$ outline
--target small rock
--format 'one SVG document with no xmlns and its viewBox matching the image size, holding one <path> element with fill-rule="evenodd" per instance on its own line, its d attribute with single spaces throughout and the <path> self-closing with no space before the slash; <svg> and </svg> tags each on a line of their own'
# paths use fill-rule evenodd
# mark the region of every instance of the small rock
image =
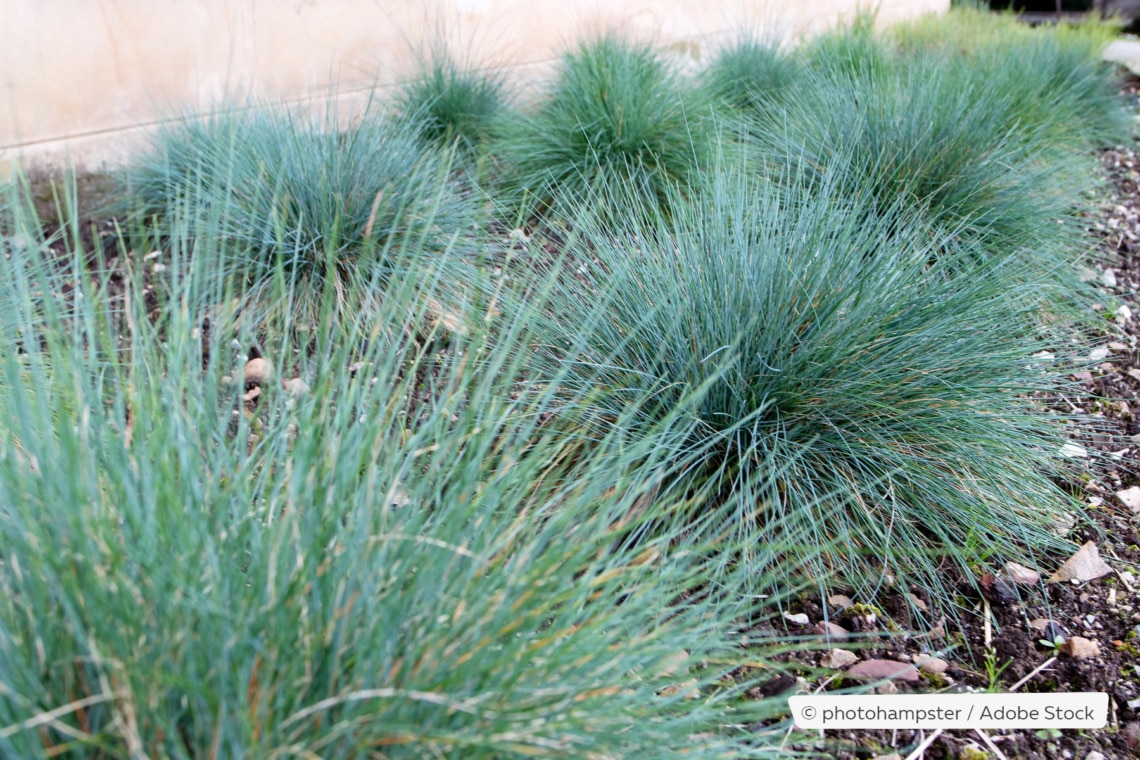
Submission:
<svg viewBox="0 0 1140 760">
<path fill-rule="evenodd" d="M 886 682 L 875 688 L 874 693 L 881 695 L 893 695 L 899 693 L 898 687 L 892 682 Z"/>
<path fill-rule="evenodd" d="M 1121 502 L 1132 511 L 1136 513 L 1140 513 L 1140 486 L 1133 486 L 1125 490 L 1116 492 L 1116 495 Z"/>
<path fill-rule="evenodd" d="M 1125 325 L 1130 321 L 1133 315 L 1132 311 L 1128 306 L 1122 305 L 1116 309 L 1115 319 L 1118 324 Z"/>
<path fill-rule="evenodd" d="M 827 604 L 831 607 L 841 610 L 850 606 L 854 602 L 848 597 L 841 594 L 836 594 L 828 597 L 827 600 Z"/>
<path fill-rule="evenodd" d="M 1078 278 L 1081 282 L 1086 283 L 1094 281 L 1098 279 L 1097 273 L 1092 269 L 1081 264 L 1078 268 Z"/>
<path fill-rule="evenodd" d="M 1015 584 L 1028 586 L 1036 584 L 1040 579 L 1040 574 L 1032 569 L 1011 561 L 1006 563 L 1003 567 L 1004 577 Z"/>
<path fill-rule="evenodd" d="M 919 670 L 928 674 L 943 674 L 949 667 L 949 663 L 941 658 L 933 657 L 921 660 L 918 664 Z"/>
<path fill-rule="evenodd" d="M 928 606 L 924 600 L 912 593 L 908 593 L 907 597 L 914 607 L 924 613 L 929 611 Z"/>
<path fill-rule="evenodd" d="M 698 687 L 698 683 L 696 679 L 689 679 L 675 686 L 671 685 L 662 688 L 657 695 L 665 697 L 681 693 L 684 698 L 691 700 L 700 698 L 701 693 Z"/>
<path fill-rule="evenodd" d="M 1079 371 L 1072 375 L 1073 379 L 1083 382 L 1087 382 L 1092 380 L 1093 376 L 1091 372 L 1085 371 Z"/>
<path fill-rule="evenodd" d="M 1107 348 L 1111 351 L 1116 352 L 1126 352 L 1130 350 L 1130 347 L 1126 344 L 1122 342 L 1118 341 L 1112 341 L 1107 344 Z"/>
<path fill-rule="evenodd" d="M 1055 359 L 1055 355 L 1053 353 L 1046 350 L 1041 351 L 1031 355 L 1031 358 L 1039 359 L 1045 361 L 1051 361 Z"/>
<path fill-rule="evenodd" d="M 243 373 L 243 378 L 244 384 L 247 389 L 254 385 L 259 386 L 266 385 L 272 375 L 272 366 L 266 359 L 258 357 L 250 360 L 246 363 Z"/>
<path fill-rule="evenodd" d="M 460 335 L 467 335 L 467 330 L 460 315 L 444 307 L 442 303 L 433 298 L 428 298 L 426 304 L 426 317 L 431 324 L 440 324 L 449 332 Z"/>
<path fill-rule="evenodd" d="M 1037 632 L 1040 638 L 1050 642 L 1064 641 L 1067 637 L 1067 633 L 1063 627 L 1057 622 L 1053 620 L 1044 618 L 1038 618 L 1033 620 L 1029 624 L 1030 628 Z"/>
<path fill-rule="evenodd" d="M 1126 743 L 1129 749 L 1134 752 L 1140 751 L 1140 722 L 1136 721 L 1131 721 L 1124 724 L 1122 732 L 1125 737 Z"/>
<path fill-rule="evenodd" d="M 1098 751 L 1094 750 L 1086 754 L 1084 760 L 1106 760 L 1106 756 L 1102 753 Z"/>
<path fill-rule="evenodd" d="M 1059 451 L 1060 456 L 1071 459 L 1080 459 L 1087 458 L 1088 453 L 1085 447 L 1079 444 L 1072 442 L 1065 442 Z"/>
<path fill-rule="evenodd" d="M 810 619 L 808 615 L 801 613 L 795 614 L 786 612 L 783 613 L 783 617 L 790 622 L 796 625 L 802 626 L 806 626 L 810 623 Z"/>
<path fill-rule="evenodd" d="M 981 578 L 979 583 L 982 592 L 986 599 L 995 604 L 1005 604 L 1013 602 L 1020 598 L 1019 592 L 1011 582 L 991 574 L 984 574 Z"/>
<path fill-rule="evenodd" d="M 1104 361 L 1109 355 L 1109 351 L 1107 347 L 1103 346 L 1099 346 L 1091 350 L 1088 357 L 1090 362 L 1098 363 Z"/>
<path fill-rule="evenodd" d="M 761 695 L 769 698 L 779 696 L 786 693 L 797 686 L 797 679 L 789 674 L 783 673 L 776 676 L 770 680 L 756 687 L 756 691 Z"/>
<path fill-rule="evenodd" d="M 857 663 L 847 670 L 846 674 L 851 677 L 869 680 L 895 679 L 914 682 L 920 679 L 918 670 L 912 665 L 892 660 L 871 659 Z"/>
<path fill-rule="evenodd" d="M 310 391 L 310 387 L 302 378 L 293 378 L 284 382 L 284 391 L 290 396 L 296 398 Z"/>
<path fill-rule="evenodd" d="M 1050 577 L 1049 582 L 1062 582 L 1071 580 L 1088 581 L 1110 574 L 1113 570 L 1099 556 L 1099 552 L 1094 542 L 1088 541 L 1075 553 Z"/>
<path fill-rule="evenodd" d="M 1076 660 L 1081 660 L 1099 656 L 1100 653 L 1098 644 L 1094 641 L 1078 636 L 1072 636 L 1059 648 L 1061 652 Z"/>
<path fill-rule="evenodd" d="M 819 634 L 827 638 L 840 641 L 847 640 L 850 636 L 850 632 L 846 629 L 838 624 L 831 621 L 821 621 L 815 625 L 813 629 L 814 633 Z"/>
<path fill-rule="evenodd" d="M 1100 276 L 1101 283 L 1106 287 L 1113 288 L 1117 287 L 1117 279 L 1113 270 L 1111 269 L 1105 269 Z"/>
<path fill-rule="evenodd" d="M 1140 751 L 1140 721 L 1131 720 L 1124 725 L 1124 742 L 1129 745 L 1129 749 L 1135 752 Z"/>
<path fill-rule="evenodd" d="M 820 661 L 821 666 L 834 669 L 842 669 L 857 662 L 858 658 L 854 653 L 847 650 L 839 649 L 834 649 L 825 654 Z"/>
<path fill-rule="evenodd" d="M 1127 371 L 1128 375 L 1135 380 L 1140 381 L 1140 369 L 1132 368 Z"/>
</svg>

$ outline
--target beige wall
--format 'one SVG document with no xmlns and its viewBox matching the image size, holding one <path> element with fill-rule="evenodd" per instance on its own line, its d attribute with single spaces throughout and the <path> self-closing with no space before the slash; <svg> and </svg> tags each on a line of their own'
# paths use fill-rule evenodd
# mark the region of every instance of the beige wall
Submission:
<svg viewBox="0 0 1140 760">
<path fill-rule="evenodd" d="M 1 0 L 0 5 L 0 176 L 21 156 L 31 163 L 60 163 L 68 158 L 90 167 L 121 161 L 155 120 L 175 109 L 204 109 L 226 97 L 258 96 L 327 99 L 332 81 L 340 98 L 360 97 L 376 85 L 386 86 L 412 69 L 419 55 L 439 40 L 482 66 L 507 67 L 520 76 L 542 71 L 563 46 L 592 29 L 617 27 L 670 44 L 677 53 L 699 59 L 721 35 L 746 26 L 773 31 L 788 39 L 823 30 L 871 3 L 859 0 L 461 0 L 75 0 Z M 927 12 L 946 10 L 950 0 L 878 0 L 880 24 Z"/>
</svg>

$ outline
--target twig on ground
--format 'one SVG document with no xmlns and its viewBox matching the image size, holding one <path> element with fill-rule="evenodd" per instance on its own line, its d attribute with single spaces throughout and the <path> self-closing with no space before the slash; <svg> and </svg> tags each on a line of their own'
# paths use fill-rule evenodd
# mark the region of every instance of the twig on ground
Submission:
<svg viewBox="0 0 1140 760">
<path fill-rule="evenodd" d="M 926 749 L 943 733 L 943 729 L 937 729 L 928 737 L 923 740 L 914 751 L 905 758 L 905 760 L 916 760 L 923 755 Z"/>
<path fill-rule="evenodd" d="M 1045 661 L 1009 688 L 1009 692 L 1014 692 L 1023 685 L 1035 676 L 1044 670 L 1050 665 L 1058 659 L 1054 656 Z"/>
</svg>

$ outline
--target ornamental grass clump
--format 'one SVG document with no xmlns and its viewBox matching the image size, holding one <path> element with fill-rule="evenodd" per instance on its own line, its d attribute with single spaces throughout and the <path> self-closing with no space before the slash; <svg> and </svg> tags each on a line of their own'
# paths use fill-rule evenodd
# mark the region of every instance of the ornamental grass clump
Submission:
<svg viewBox="0 0 1140 760">
<path fill-rule="evenodd" d="M 548 366 L 572 373 L 567 385 L 589 402 L 581 413 L 604 430 L 635 409 L 635 432 L 681 410 L 684 434 L 697 455 L 688 461 L 689 482 L 716 482 L 720 503 L 734 505 L 738 527 L 760 545 L 780 544 L 791 566 L 810 567 L 816 578 L 843 577 L 870 593 L 887 578 L 920 585 L 949 600 L 943 561 L 963 566 L 999 555 L 1059 546 L 1049 526 L 1073 507 L 1051 479 L 1064 425 L 1038 407 L 1027 394 L 1054 392 L 1064 380 L 1050 365 L 1032 357 L 1045 345 L 1035 324 L 1047 291 L 1027 286 L 1013 299 L 1007 283 L 1024 276 L 1016 256 L 976 265 L 971 277 L 948 277 L 932 262 L 941 242 L 902 205 L 888 213 L 852 202 L 843 189 L 818 181 L 782 189 L 759 180 L 716 174 L 692 204 L 675 206 L 672 218 L 618 237 L 596 229 L 589 237 L 591 265 L 559 291 L 541 352 Z M 839 545 L 815 562 L 812 548 L 833 540 Z"/>
<path fill-rule="evenodd" d="M 787 121 L 760 133 L 760 152 L 777 173 L 792 165 L 792 176 L 804 172 L 833 177 L 844 193 L 853 198 L 867 196 L 882 210 L 905 204 L 920 210 L 928 223 L 985 253 L 1002 256 L 1019 249 L 1047 270 L 1056 269 L 1058 258 L 1072 258 L 1081 228 L 1072 218 L 1087 202 L 1082 193 L 1091 185 L 1082 155 L 1053 149 L 1048 125 L 1016 123 L 1005 88 L 984 82 L 956 62 L 937 60 L 881 69 L 870 75 L 815 77 L 789 107 Z"/>
<path fill-rule="evenodd" d="M 832 29 L 813 38 L 802 46 L 799 51 L 809 66 L 828 75 L 837 77 L 862 76 L 871 76 L 894 64 L 894 59 L 882 44 L 874 28 L 875 15 L 861 10 L 849 24 L 839 23 Z"/>
<path fill-rule="evenodd" d="M 195 316 L 220 300 L 211 271 L 222 242 L 198 237 L 192 256 L 185 240 L 166 261 L 172 293 L 160 306 L 171 315 L 159 331 L 139 291 L 124 302 L 131 315 L 124 333 L 98 317 L 99 272 L 61 269 L 32 255 L 0 271 L 2 337 L 8 346 L 30 333 L 44 338 L 0 355 L 0 751 L 4 757 L 272 757 L 293 754 L 330 757 L 750 757 L 771 749 L 780 739 L 738 730 L 786 709 L 785 703 L 743 699 L 754 680 L 728 677 L 740 662 L 762 660 L 763 650 L 742 651 L 735 622 L 760 612 L 742 577 L 723 574 L 713 588 L 700 568 L 710 548 L 682 531 L 634 545 L 621 542 L 622 531 L 644 519 L 635 508 L 665 466 L 651 445 L 583 438 L 549 423 L 550 398 L 515 392 L 521 353 L 472 338 L 449 358 L 432 358 L 436 393 L 414 422 L 403 412 L 425 375 L 406 370 L 425 361 L 414 346 L 358 348 L 374 337 L 372 321 L 344 322 L 321 351 L 295 356 L 288 342 L 265 349 L 285 377 L 297 362 L 309 389 L 290 394 L 267 383 L 253 405 L 223 379 L 232 359 L 230 343 L 250 336 L 218 317 L 206 333 Z M 42 295 L 64 280 L 77 283 L 79 311 L 63 310 Z M 408 303 L 432 297 L 424 284 L 396 281 Z M 382 317 L 399 324 L 408 316 L 386 300 Z"/>
<path fill-rule="evenodd" d="M 800 59 L 781 50 L 778 42 L 751 36 L 746 36 L 720 49 L 702 75 L 702 85 L 713 98 L 734 111 L 758 119 L 776 119 L 785 103 L 802 75 Z"/>
<path fill-rule="evenodd" d="M 332 114 L 321 120 L 273 108 L 249 107 L 181 121 L 160 129 L 151 150 L 123 172 L 128 198 L 138 224 L 169 238 L 186 231 L 193 238 L 212 236 L 231 254 L 228 260 L 237 266 L 227 272 L 253 300 L 277 278 L 296 285 L 299 320 L 312 322 L 325 292 L 332 291 L 347 313 L 359 307 L 373 283 L 408 274 L 390 269 L 390 252 L 415 247 L 427 252 L 442 250 L 453 236 L 471 224 L 474 204 L 448 180 L 449 164 L 439 153 L 423 148 L 409 125 L 368 112 L 356 123 L 342 127 Z"/>
<path fill-rule="evenodd" d="M 1120 33 L 1119 23 L 1089 17 L 1084 20 L 1032 27 L 1017 22 L 1015 14 L 996 14 L 980 9 L 964 7 L 952 9 L 945 17 L 925 17 L 889 29 L 885 42 L 895 48 L 905 62 L 942 58 L 946 65 L 956 68 L 965 85 L 1000 90 L 1010 105 L 1010 124 L 1032 129 L 1046 124 L 1053 145 L 1078 152 L 1127 140 L 1131 131 L 1131 121 L 1120 96 L 1120 77 L 1113 64 L 1100 60 L 1105 46 Z"/>
<path fill-rule="evenodd" d="M 710 150 L 711 137 L 706 118 L 707 94 L 686 84 L 651 45 L 636 43 L 610 34 L 587 41 L 564 55 L 552 84 L 530 113 L 521 115 L 506 126 L 497 152 L 504 163 L 504 189 L 527 210 L 543 211 L 558 207 L 564 214 L 589 201 L 592 189 L 601 185 L 628 187 L 627 209 L 592 208 L 615 221 L 642 208 L 660 208 L 676 189 L 685 187 Z"/>
<path fill-rule="evenodd" d="M 501 75 L 462 66 L 449 56 L 438 53 L 432 57 L 418 74 L 403 84 L 397 97 L 397 107 L 414 126 L 424 144 L 437 148 L 455 147 L 464 158 L 473 158 L 485 149 L 508 106 L 506 86 Z"/>
</svg>

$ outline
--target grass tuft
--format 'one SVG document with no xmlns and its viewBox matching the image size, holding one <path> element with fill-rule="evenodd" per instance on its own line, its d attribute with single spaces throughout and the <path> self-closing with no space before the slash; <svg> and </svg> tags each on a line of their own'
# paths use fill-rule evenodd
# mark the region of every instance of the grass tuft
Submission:
<svg viewBox="0 0 1140 760">
<path fill-rule="evenodd" d="M 635 43 L 610 34 L 585 42 L 563 57 L 555 79 L 532 113 L 521 115 L 507 131 L 499 148 L 506 165 L 505 188 L 528 202 L 528 208 L 572 207 L 589 201 L 596 186 L 625 186 L 637 207 L 656 208 L 666 201 L 669 191 L 686 185 L 710 148 L 710 137 L 704 124 L 705 96 L 684 83 L 652 46 Z M 624 212 L 594 208 L 616 221 Z"/>
<path fill-rule="evenodd" d="M 454 146 L 467 158 L 473 157 L 486 148 L 494 133 L 495 125 L 502 119 L 507 103 L 505 83 L 501 75 L 464 68 L 445 55 L 435 55 L 419 74 L 403 85 L 397 99 L 397 104 L 402 113 L 415 124 L 420 137 L 427 145 L 442 149 Z"/>
<path fill-rule="evenodd" d="M 1006 288 L 1015 259 L 976 267 L 970 277 L 942 277 L 929 264 L 939 245 L 901 205 L 888 214 L 852 202 L 840 187 L 817 181 L 780 193 L 771 185 L 728 175 L 709 178 L 710 188 L 690 205 L 675 206 L 673 218 L 624 236 L 591 235 L 589 287 L 574 279 L 561 292 L 561 307 L 549 322 L 544 354 L 554 367 L 570 369 L 576 389 L 593 389 L 588 414 L 603 429 L 635 407 L 640 424 L 651 426 L 683 406 L 696 481 L 716 481 L 722 498 L 735 504 L 739 530 L 786 547 L 791 566 L 810 565 L 814 548 L 836 540 L 840 546 L 812 568 L 822 577 L 860 578 L 869 592 L 888 575 L 949 595 L 940 561 L 966 565 L 1013 546 L 1058 546 L 1047 530 L 1055 516 L 1071 508 L 1048 476 L 1052 454 L 1061 447 L 1061 424 L 1036 408 L 1025 394 L 1055 391 L 1062 380 L 1029 358 L 1040 348 L 1029 327 L 1044 297 L 1028 288 L 1015 300 Z"/>
<path fill-rule="evenodd" d="M 193 238 L 203 234 L 216 235 L 234 268 L 227 272 L 255 302 L 276 278 L 295 286 L 295 318 L 313 324 L 323 298 L 332 297 L 346 313 L 362 307 L 373 285 L 407 273 L 391 270 L 392 252 L 411 249 L 436 252 L 471 222 L 472 204 L 447 180 L 448 164 L 435 152 L 422 148 L 408 125 L 366 114 L 360 122 L 342 129 L 332 116 L 319 122 L 300 114 L 261 108 L 247 108 L 179 122 L 161 130 L 151 151 L 126 171 L 124 178 L 132 211 L 144 225 L 156 218 L 159 237 L 178 238 L 180 224 Z"/>
<path fill-rule="evenodd" d="M 651 488 L 668 464 L 652 444 L 585 439 L 563 423 L 550 424 L 550 394 L 516 392 L 522 353 L 510 345 L 534 316 L 521 312 L 492 343 L 473 333 L 444 352 L 412 340 L 393 346 L 375 340 L 375 323 L 362 319 L 338 323 L 337 339 L 315 347 L 283 340 L 263 350 L 285 378 L 298 372 L 310 388 L 297 396 L 267 382 L 252 403 L 222 377 L 233 372 L 233 341 L 250 337 L 213 307 L 226 296 L 211 273 L 225 239 L 211 235 L 168 251 L 166 322 L 155 324 L 142 293 L 112 302 L 130 318 L 103 320 L 103 274 L 86 268 L 82 250 L 67 273 L 39 256 L 21 256 L 1 273 L 0 331 L 8 345 L 31 333 L 44 338 L 0 359 L 0 753 L 6 757 L 266 757 L 302 753 L 335 757 L 713 757 L 761 755 L 765 744 L 734 726 L 772 719 L 785 705 L 742 698 L 756 678 L 732 676 L 742 658 L 764 661 L 764 649 L 743 652 L 737 622 L 766 611 L 747 590 L 748 577 L 724 573 L 712 588 L 703 567 L 713 548 L 678 529 L 650 543 L 623 544 L 622 534 L 672 507 Z M 395 331 L 412 320 L 403 307 L 440 295 L 421 280 L 393 281 L 379 317 Z M 39 295 L 66 280 L 82 295 L 66 310 Z M 210 309 L 215 317 L 204 332 L 199 316 Z"/>
<path fill-rule="evenodd" d="M 779 43 L 752 36 L 743 38 L 719 50 L 704 73 L 703 85 L 712 96 L 736 111 L 761 119 L 773 117 L 789 97 L 801 74 L 800 59 L 781 51 Z"/>
</svg>

